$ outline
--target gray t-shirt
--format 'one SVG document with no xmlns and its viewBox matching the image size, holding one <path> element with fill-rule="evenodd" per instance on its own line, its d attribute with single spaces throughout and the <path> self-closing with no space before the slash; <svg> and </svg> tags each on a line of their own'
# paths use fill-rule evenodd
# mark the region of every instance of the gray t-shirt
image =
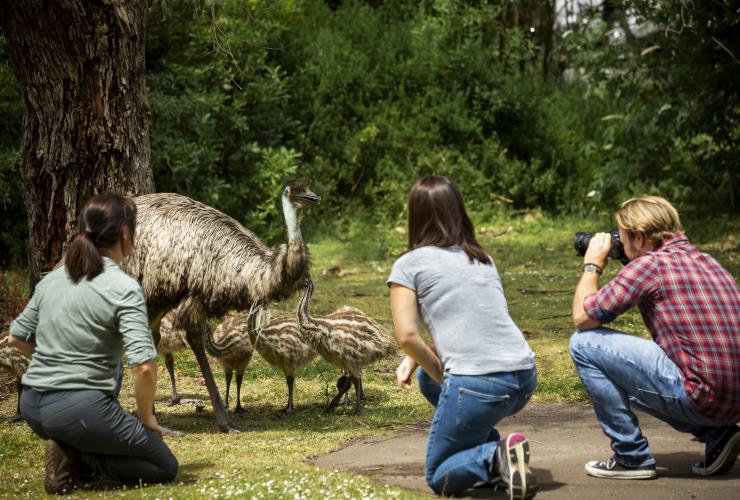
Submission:
<svg viewBox="0 0 740 500">
<path fill-rule="evenodd" d="M 421 317 L 432 336 L 439 356 L 446 372 L 459 375 L 479 375 L 496 372 L 509 372 L 535 367 L 534 355 L 519 329 L 509 315 L 500 277 L 494 264 L 486 265 L 471 260 L 459 246 L 445 247 L 425 246 L 404 254 L 394 264 L 387 282 L 403 286 L 416 292 Z"/>
<path fill-rule="evenodd" d="M 128 366 L 135 366 L 155 358 L 156 352 L 149 327 L 144 293 L 138 282 L 128 275 L 111 259 L 103 257 L 103 272 L 91 280 L 83 277 L 76 285 L 69 277 L 64 266 L 54 270 L 38 283 L 34 294 L 21 315 L 12 323 L 10 332 L 13 337 L 37 345 L 30 364 L 22 379 L 23 385 L 42 391 L 81 389 L 98 389 L 112 395 L 120 369 L 122 352 L 126 353 Z"/>
</svg>

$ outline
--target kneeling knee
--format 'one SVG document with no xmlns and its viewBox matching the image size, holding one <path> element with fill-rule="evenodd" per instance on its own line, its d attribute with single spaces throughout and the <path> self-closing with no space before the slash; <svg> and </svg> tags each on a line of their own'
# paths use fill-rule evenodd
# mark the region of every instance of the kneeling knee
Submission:
<svg viewBox="0 0 740 500">
<path fill-rule="evenodd" d="M 163 467 L 163 473 L 162 482 L 166 483 L 174 481 L 179 471 L 179 464 L 176 458 L 173 456 L 172 460 L 167 462 Z"/>
<path fill-rule="evenodd" d="M 582 345 L 583 335 L 580 331 L 575 331 L 570 339 L 569 346 L 569 351 L 572 358 L 574 358 L 576 353 L 578 353 Z"/>
</svg>

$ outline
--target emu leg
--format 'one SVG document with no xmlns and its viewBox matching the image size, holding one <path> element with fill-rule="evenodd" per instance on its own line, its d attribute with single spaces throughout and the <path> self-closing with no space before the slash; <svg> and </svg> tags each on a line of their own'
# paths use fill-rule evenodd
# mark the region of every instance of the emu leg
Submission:
<svg viewBox="0 0 740 500">
<path fill-rule="evenodd" d="M 18 379 L 17 384 L 17 404 L 16 415 L 9 420 L 12 423 L 21 422 L 24 420 L 20 409 L 20 403 L 22 391 L 23 390 L 22 385 L 20 379 Z"/>
<path fill-rule="evenodd" d="M 345 392 L 345 398 L 344 403 L 346 407 L 349 407 L 351 403 L 349 393 L 349 389 L 351 386 L 351 381 L 348 375 L 342 374 L 338 379 L 336 383 L 337 390 L 340 392 Z M 347 387 L 346 391 L 342 388 Z"/>
<path fill-rule="evenodd" d="M 172 394 L 170 401 L 171 406 L 179 404 L 181 400 L 180 396 L 177 394 L 176 385 L 176 381 L 174 369 L 174 357 L 172 353 L 165 354 L 165 365 L 169 374 L 171 380 Z"/>
<path fill-rule="evenodd" d="M 353 377 L 352 380 L 355 389 L 356 399 L 356 408 L 354 414 L 360 416 L 362 412 L 361 401 L 361 396 L 362 390 L 361 379 L 358 375 L 358 377 Z"/>
<path fill-rule="evenodd" d="M 337 395 L 331 401 L 325 411 L 325 413 L 329 413 L 336 408 L 341 400 L 342 396 L 345 395 L 352 385 L 349 381 L 349 378 L 343 375 L 338 381 L 337 385 L 338 391 Z M 339 383 L 345 380 L 346 380 L 346 383 Z"/>
<path fill-rule="evenodd" d="M 286 382 L 288 389 L 288 399 L 286 407 L 284 408 L 284 412 L 289 415 L 293 410 L 293 398 L 294 380 L 294 376 L 286 375 Z"/>
<path fill-rule="evenodd" d="M 233 430 L 230 424 L 230 420 L 215 383 L 213 376 L 205 351 L 203 343 L 203 338 L 205 334 L 205 327 L 203 326 L 195 332 L 188 329 L 186 336 L 187 341 L 194 353 L 204 379 L 212 405 L 218 427 L 223 432 L 228 432 Z"/>
<path fill-rule="evenodd" d="M 359 398 L 363 401 L 365 401 L 365 396 L 361 378 L 359 378 Z"/>
<path fill-rule="evenodd" d="M 225 379 L 226 385 L 224 402 L 226 410 L 228 411 L 229 403 L 229 398 L 230 386 L 232 378 L 233 372 L 231 371 L 225 371 Z"/>
<path fill-rule="evenodd" d="M 237 392 L 237 400 L 235 409 L 235 413 L 242 415 L 246 413 L 246 412 L 241 405 L 241 398 L 240 393 L 243 377 L 243 372 L 237 372 L 236 376 Z"/>
</svg>

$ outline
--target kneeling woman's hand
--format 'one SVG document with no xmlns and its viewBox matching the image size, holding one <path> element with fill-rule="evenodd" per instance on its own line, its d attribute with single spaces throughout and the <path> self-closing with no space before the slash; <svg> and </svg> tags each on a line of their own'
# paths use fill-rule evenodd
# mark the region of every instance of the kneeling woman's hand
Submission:
<svg viewBox="0 0 740 500">
<path fill-rule="evenodd" d="M 156 433 L 161 437 L 163 436 L 163 428 L 159 425 L 155 415 L 149 413 L 145 418 L 139 417 L 142 424 L 145 427 L 151 430 Z"/>
<path fill-rule="evenodd" d="M 134 390 L 136 398 L 138 417 L 144 426 L 162 436 L 163 431 L 156 418 L 153 414 L 153 407 L 156 388 L 156 359 L 153 359 L 131 368 L 134 380 Z"/>
<path fill-rule="evenodd" d="M 411 357 L 407 355 L 402 361 L 399 365 L 396 371 L 398 385 L 404 389 L 408 389 L 412 387 L 411 378 L 418 365 Z"/>
</svg>

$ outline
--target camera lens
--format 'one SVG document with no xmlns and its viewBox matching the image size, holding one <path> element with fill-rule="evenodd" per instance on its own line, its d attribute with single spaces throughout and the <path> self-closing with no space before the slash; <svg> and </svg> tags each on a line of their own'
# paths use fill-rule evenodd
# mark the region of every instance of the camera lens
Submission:
<svg viewBox="0 0 740 500">
<path fill-rule="evenodd" d="M 575 240 L 575 249 L 578 255 L 584 256 L 588 248 L 590 241 L 592 237 L 592 233 L 584 232 L 577 232 Z"/>
</svg>

